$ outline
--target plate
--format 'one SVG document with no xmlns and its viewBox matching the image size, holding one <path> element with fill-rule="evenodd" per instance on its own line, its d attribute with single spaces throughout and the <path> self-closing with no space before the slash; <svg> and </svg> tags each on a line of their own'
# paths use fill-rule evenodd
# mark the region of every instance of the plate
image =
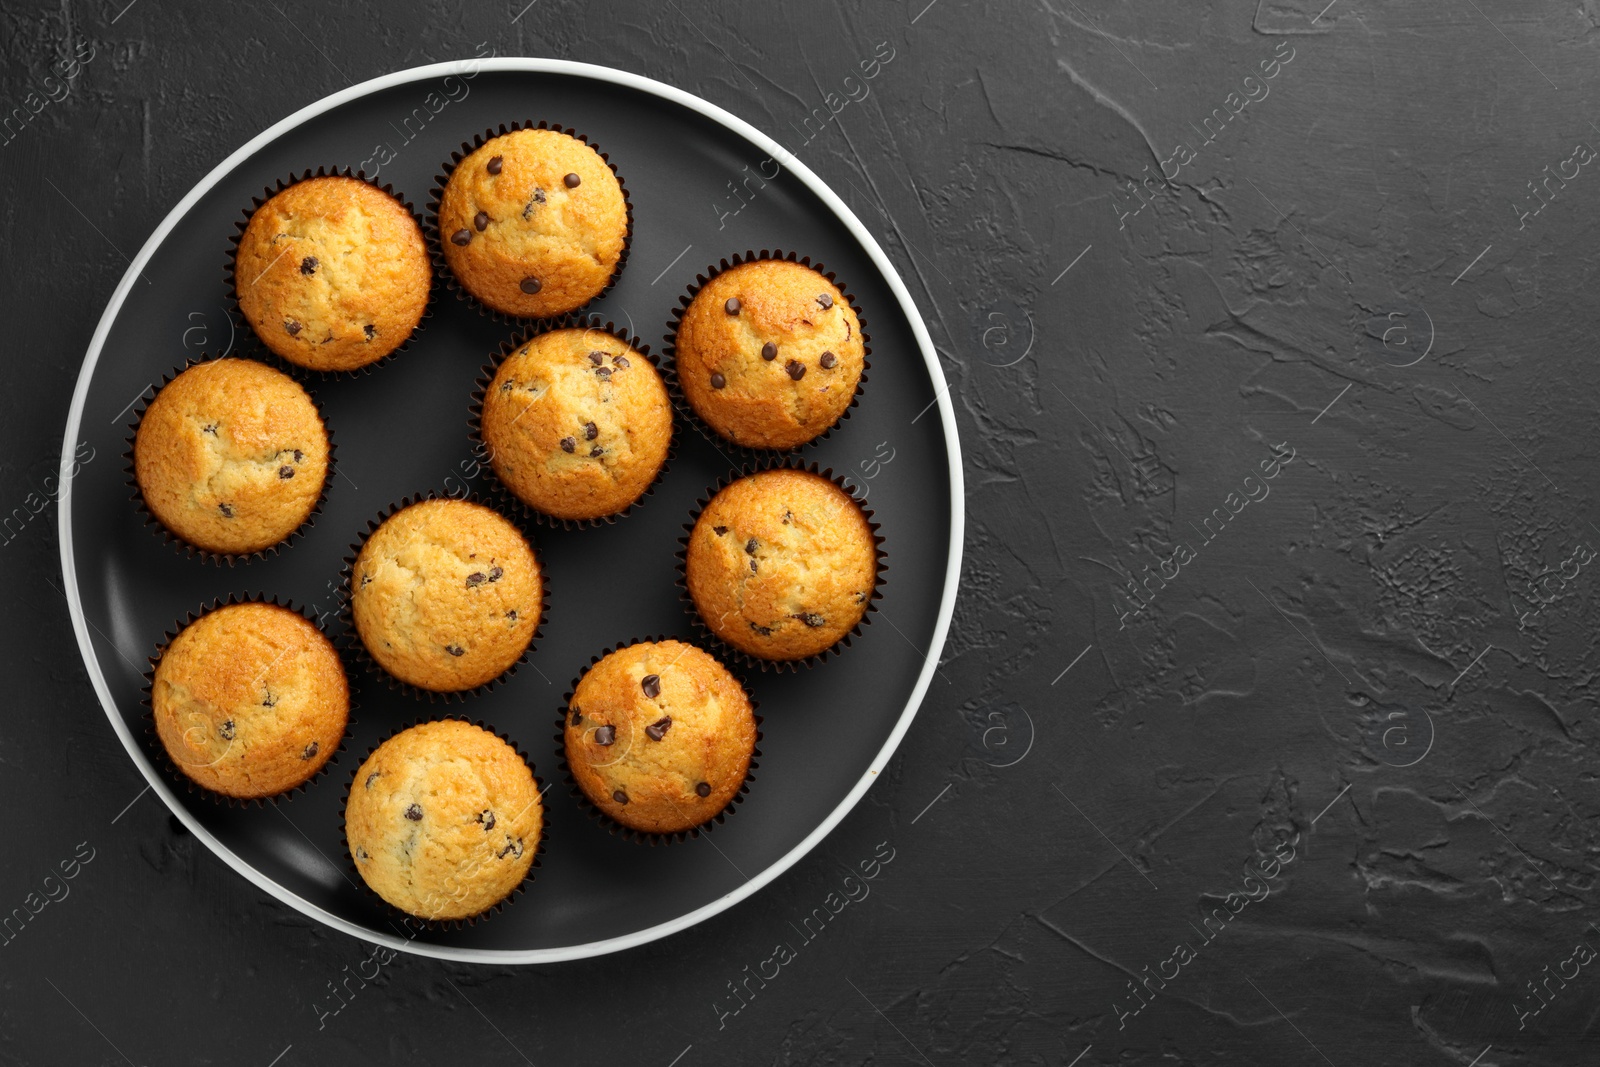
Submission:
<svg viewBox="0 0 1600 1067">
<path fill-rule="evenodd" d="M 83 660 L 111 725 L 151 788 L 197 838 L 252 884 L 329 927 L 403 951 L 447 959 L 497 963 L 552 962 L 626 949 L 689 927 L 750 896 L 804 856 L 850 811 L 893 755 L 934 676 L 954 605 L 963 528 L 961 461 L 948 387 L 910 295 L 879 246 L 841 199 L 772 139 L 720 108 L 665 84 L 603 67 L 554 60 L 492 59 L 421 66 L 350 87 L 288 117 L 235 151 L 181 200 L 143 247 L 112 296 L 85 357 L 64 435 L 59 520 L 65 589 Z M 347 656 L 357 708 L 336 765 L 280 804 L 228 808 L 175 783 L 147 726 L 142 677 L 159 641 L 187 613 L 228 594 L 280 596 L 319 612 L 337 609 L 341 562 L 370 519 L 405 496 L 477 488 L 467 428 L 472 389 L 483 365 L 513 330 L 489 319 L 435 281 L 432 316 L 409 346 L 370 373 L 309 382 L 337 442 L 336 470 L 316 524 L 277 555 L 228 567 L 190 557 L 154 534 L 129 496 L 125 455 L 137 401 L 192 356 L 263 354 L 246 325 L 234 319 L 223 268 L 240 213 L 277 180 L 317 167 L 364 169 L 424 212 L 441 165 L 472 136 L 520 120 L 573 127 L 607 153 L 625 180 L 635 213 L 631 253 L 615 287 L 586 309 L 629 329 L 660 354 L 672 309 L 700 273 L 734 253 L 782 247 L 825 265 L 856 298 L 871 336 L 870 377 L 852 416 L 798 457 L 834 471 L 865 492 L 885 539 L 887 571 L 873 620 L 841 655 L 797 674 L 739 671 L 764 715 L 761 762 L 743 803 L 708 835 L 654 848 L 614 836 L 566 793 L 554 739 L 556 714 L 573 680 L 599 650 L 639 636 L 696 636 L 677 584 L 677 543 L 696 501 L 730 469 L 720 450 L 680 416 L 676 459 L 653 493 L 616 525 L 572 531 L 529 526 L 550 586 L 549 611 L 533 655 L 506 683 L 458 704 L 433 704 L 393 690 Z M 548 784 L 546 847 L 533 881 L 502 911 L 463 929 L 414 933 L 366 890 L 345 859 L 340 816 L 347 783 L 365 753 L 397 728 L 450 713 L 467 716 L 513 738 Z"/>
</svg>

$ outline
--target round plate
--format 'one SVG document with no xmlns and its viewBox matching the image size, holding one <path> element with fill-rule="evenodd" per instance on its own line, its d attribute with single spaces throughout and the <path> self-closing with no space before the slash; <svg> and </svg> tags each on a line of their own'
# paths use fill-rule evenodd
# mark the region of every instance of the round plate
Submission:
<svg viewBox="0 0 1600 1067">
<path fill-rule="evenodd" d="M 92 339 L 71 405 L 63 446 L 60 538 L 66 594 L 85 665 L 113 727 L 153 790 L 203 843 L 243 876 L 284 903 L 334 928 L 393 948 L 442 958 L 499 963 L 557 961 L 616 951 L 684 929 L 752 894 L 808 853 L 858 801 L 902 739 L 935 672 L 954 604 L 962 536 L 962 474 L 953 413 L 932 344 L 904 285 L 873 238 L 841 200 L 776 142 L 730 114 L 681 90 L 617 70 L 554 60 L 498 59 L 423 66 L 354 86 L 299 111 L 241 147 L 188 193 L 151 236 L 120 283 Z M 476 133 L 521 120 L 574 127 L 610 156 L 628 186 L 636 221 L 629 259 L 613 290 L 587 309 L 630 329 L 659 354 L 672 310 L 697 275 L 731 254 L 782 247 L 826 265 L 858 300 L 872 344 L 870 377 L 860 403 L 838 430 L 800 454 L 865 489 L 886 541 L 887 569 L 877 612 L 850 648 L 814 669 L 744 677 L 764 716 L 761 762 L 742 805 L 707 835 L 670 846 L 643 846 L 613 835 L 567 794 L 554 741 L 556 714 L 573 680 L 601 649 L 639 636 L 696 634 L 677 587 L 677 543 L 695 501 L 729 469 L 721 453 L 680 416 L 678 457 L 653 494 L 618 524 L 579 532 L 531 527 L 552 592 L 542 640 L 509 682 L 459 704 L 431 704 L 397 692 L 349 662 L 358 708 L 337 763 L 306 790 L 278 804 L 228 808 L 178 783 L 147 726 L 142 677 L 157 644 L 187 613 L 228 594 L 272 594 L 320 612 L 337 609 L 341 562 L 369 520 L 404 496 L 474 486 L 467 418 L 475 378 L 509 330 L 434 283 L 433 316 L 410 346 L 372 372 L 310 383 L 337 442 L 337 470 L 315 526 L 274 557 L 227 568 L 186 556 L 146 526 L 126 483 L 125 456 L 138 400 L 191 356 L 262 353 L 246 325 L 235 322 L 223 268 L 241 212 L 278 179 L 319 167 L 365 169 L 424 212 L 441 165 Z M 467 928 L 413 933 L 371 894 L 348 864 L 342 837 L 342 805 L 350 775 L 375 743 L 405 725 L 451 713 L 482 721 L 517 742 L 549 788 L 543 866 L 507 908 Z"/>
</svg>

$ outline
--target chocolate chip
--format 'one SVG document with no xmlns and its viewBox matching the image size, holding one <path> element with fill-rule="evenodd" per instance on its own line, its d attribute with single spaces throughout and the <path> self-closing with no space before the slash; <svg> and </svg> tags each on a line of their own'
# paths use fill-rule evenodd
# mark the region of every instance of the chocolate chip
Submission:
<svg viewBox="0 0 1600 1067">
<path fill-rule="evenodd" d="M 576 438 L 568 436 L 561 439 L 559 443 L 562 450 L 568 453 L 574 453 L 576 446 Z"/>
<path fill-rule="evenodd" d="M 647 698 L 653 699 L 659 695 L 661 691 L 660 677 L 656 674 L 651 674 L 644 676 L 641 680 L 641 687 L 642 691 Z"/>
<path fill-rule="evenodd" d="M 608 381 L 612 372 L 609 368 L 599 367 L 595 369 L 596 377 L 603 382 Z"/>
<path fill-rule="evenodd" d="M 715 389 L 721 389 L 725 387 L 726 381 L 724 375 L 719 372 L 713 372 L 710 377 L 710 385 Z"/>
<path fill-rule="evenodd" d="M 624 790 L 618 789 L 612 795 L 613 800 L 619 804 L 626 804 L 630 801 Z"/>
<path fill-rule="evenodd" d="M 308 256 L 303 258 L 300 264 L 300 272 L 304 275 L 313 275 L 319 264 L 319 262 L 316 257 Z"/>
<path fill-rule="evenodd" d="M 518 614 L 516 609 L 509 609 L 506 613 L 506 618 L 513 621 L 517 620 Z"/>
<path fill-rule="evenodd" d="M 712 528 L 717 536 L 721 536 L 726 534 L 728 528 L 725 526 L 716 526 Z"/>
<path fill-rule="evenodd" d="M 631 365 L 629 360 L 624 355 L 618 355 L 612 358 L 614 366 L 618 369 L 626 369 Z"/>
<path fill-rule="evenodd" d="M 701 782 L 696 785 L 695 790 L 696 794 L 702 798 L 710 796 L 711 788 L 709 783 Z"/>
<path fill-rule="evenodd" d="M 576 173 L 569 173 L 565 175 L 563 180 L 566 187 L 570 189 L 578 187 L 581 183 L 581 177 Z"/>
<path fill-rule="evenodd" d="M 465 582 L 466 587 L 471 588 L 482 584 L 487 580 L 485 574 L 481 572 L 473 572 L 466 577 Z"/>
<path fill-rule="evenodd" d="M 753 558 L 749 561 L 752 573 L 758 573 L 758 568 L 757 561 Z"/>
<path fill-rule="evenodd" d="M 748 554 L 752 555 L 756 552 L 758 545 L 758 540 L 752 536 L 746 543 L 745 550 Z"/>
<path fill-rule="evenodd" d="M 218 506 L 221 514 L 225 517 L 230 518 L 234 517 L 234 509 L 227 503 L 220 503 Z"/>
<path fill-rule="evenodd" d="M 269 691 L 264 696 L 261 706 L 269 708 L 275 707 L 278 701 Z"/>
<path fill-rule="evenodd" d="M 786 509 L 782 521 L 785 524 L 791 524 L 793 520 L 792 511 Z"/>
<path fill-rule="evenodd" d="M 589 352 L 588 357 L 592 365 L 597 367 L 603 364 L 605 356 L 604 352 L 597 350 L 593 350 Z"/>
<path fill-rule="evenodd" d="M 772 628 L 762 626 L 750 621 L 749 626 L 751 630 L 763 636 L 770 636 L 773 632 Z"/>
<path fill-rule="evenodd" d="M 218 424 L 212 423 L 203 427 L 203 432 L 215 436 L 217 436 Z"/>
<path fill-rule="evenodd" d="M 520 283 L 520 288 L 523 293 L 531 295 L 536 294 L 541 290 L 542 286 L 541 282 L 537 279 L 532 277 L 524 277 Z"/>
<path fill-rule="evenodd" d="M 366 860 L 370 858 L 369 855 L 363 847 L 357 846 L 355 850 L 355 856 L 357 860 Z"/>
<path fill-rule="evenodd" d="M 592 448 L 589 453 L 590 458 L 600 458 L 604 453 L 603 447 L 597 445 Z"/>
<path fill-rule="evenodd" d="M 825 310 L 831 308 L 834 302 L 832 296 L 825 293 L 817 296 L 817 302 L 821 308 Z"/>
<path fill-rule="evenodd" d="M 491 158 L 488 162 L 486 168 L 489 175 L 498 175 L 502 172 L 503 164 L 503 157 L 498 155 Z"/>
<path fill-rule="evenodd" d="M 725 312 L 730 315 L 738 315 L 742 307 L 741 301 L 736 297 L 729 297 L 724 304 Z"/>
<path fill-rule="evenodd" d="M 824 351 L 819 358 L 819 365 L 825 369 L 832 369 L 838 362 L 836 355 L 831 351 Z"/>
<path fill-rule="evenodd" d="M 371 579 L 369 575 L 363 574 L 361 582 L 361 586 L 364 587 L 371 583 Z"/>
<path fill-rule="evenodd" d="M 585 423 L 585 438 L 588 440 L 594 440 L 598 434 L 598 428 L 596 423 L 590 421 Z"/>
<path fill-rule="evenodd" d="M 474 218 L 474 225 L 477 231 L 481 233 L 485 230 L 490 220 L 489 215 L 485 212 L 479 211 Z"/>
<path fill-rule="evenodd" d="M 363 328 L 366 339 L 370 341 L 375 338 L 376 328 L 374 324 L 366 324 Z"/>
<path fill-rule="evenodd" d="M 492 830 L 496 824 L 496 818 L 495 813 L 491 810 L 485 810 L 477 816 L 477 821 L 483 824 L 485 832 Z"/>
<path fill-rule="evenodd" d="M 404 816 L 407 820 L 414 821 L 420 821 L 423 817 L 423 812 L 420 805 L 414 803 L 405 809 Z"/>
<path fill-rule="evenodd" d="M 224 740 L 233 740 L 236 735 L 236 730 L 234 721 L 230 719 L 222 723 L 218 728 L 218 735 Z"/>
<path fill-rule="evenodd" d="M 581 710 L 575 708 L 572 712 L 570 722 L 572 726 L 581 726 L 583 721 L 581 711 Z"/>
<path fill-rule="evenodd" d="M 513 382 L 507 381 L 500 386 L 499 391 L 502 394 L 507 394 L 512 391 L 514 384 Z"/>
<path fill-rule="evenodd" d="M 302 328 L 298 321 L 290 319 L 285 321 L 284 328 L 290 336 L 297 336 Z"/>
<path fill-rule="evenodd" d="M 855 600 L 858 605 L 865 602 L 867 598 L 866 594 L 862 592 L 855 592 Z"/>
<path fill-rule="evenodd" d="M 288 479 L 293 477 L 295 473 L 293 466 L 284 465 L 279 468 L 278 475 L 280 479 Z"/>
<path fill-rule="evenodd" d="M 375 771 L 369 774 L 366 779 L 364 785 L 365 789 L 370 789 L 375 780 L 380 777 L 381 772 Z"/>
<path fill-rule="evenodd" d="M 504 859 L 509 853 L 518 859 L 522 856 L 524 848 L 523 841 L 519 838 L 514 840 L 507 834 L 507 846 L 497 853 L 497 858 Z"/>
<path fill-rule="evenodd" d="M 535 190 L 533 201 L 539 203 L 545 203 L 547 199 L 545 190 L 541 187 Z"/>
<path fill-rule="evenodd" d="M 672 722 L 671 717 L 663 717 L 663 718 L 645 728 L 646 734 L 653 740 L 658 742 L 663 739 Z"/>
<path fill-rule="evenodd" d="M 460 657 L 464 655 L 465 651 L 461 646 L 454 644 L 450 644 L 444 647 L 448 653 L 455 657 Z"/>
<path fill-rule="evenodd" d="M 493 582 L 498 581 L 504 574 L 503 568 L 496 566 L 491 566 L 488 576 L 488 581 Z"/>
<path fill-rule="evenodd" d="M 825 625 L 825 619 L 821 615 L 814 613 L 800 613 L 790 616 L 801 621 L 807 626 L 813 628 L 819 627 Z"/>
<path fill-rule="evenodd" d="M 293 454 L 294 462 L 298 463 L 302 461 L 304 457 L 304 453 L 300 450 L 296 449 Z"/>
<path fill-rule="evenodd" d="M 461 228 L 453 233 L 451 237 L 451 242 L 459 246 L 464 246 L 470 243 L 472 236 L 471 231 L 466 228 Z"/>
<path fill-rule="evenodd" d="M 778 353 L 778 346 L 772 342 L 767 342 L 763 347 L 761 351 L 762 358 L 767 361 L 771 361 L 775 359 Z"/>
<path fill-rule="evenodd" d="M 792 380 L 799 381 L 804 375 L 806 371 L 805 365 L 796 360 L 790 360 L 786 365 L 785 369 Z"/>
<path fill-rule="evenodd" d="M 315 757 L 319 750 L 319 742 L 313 741 L 303 749 L 301 756 L 302 760 L 309 760 Z"/>
<path fill-rule="evenodd" d="M 595 730 L 593 737 L 595 743 L 604 746 L 609 746 L 613 744 L 615 740 L 615 727 L 610 725 L 604 725 Z"/>
</svg>

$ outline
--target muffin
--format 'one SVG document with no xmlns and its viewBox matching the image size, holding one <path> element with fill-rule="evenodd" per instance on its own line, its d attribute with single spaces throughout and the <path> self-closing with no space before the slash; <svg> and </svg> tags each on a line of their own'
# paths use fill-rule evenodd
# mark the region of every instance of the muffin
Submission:
<svg viewBox="0 0 1600 1067">
<path fill-rule="evenodd" d="M 437 224 L 443 255 L 455 277 L 468 292 L 490 308 L 509 315 L 530 318 L 560 315 L 583 306 L 604 291 L 621 261 L 629 231 L 628 209 L 619 180 L 601 155 L 582 140 L 558 130 L 528 128 L 495 136 L 460 161 L 451 173 L 440 199 Z"/>
<path fill-rule="evenodd" d="M 175 766 L 196 785 L 232 798 L 264 798 L 285 792 L 311 779 L 338 749 L 350 711 L 347 680 L 337 651 L 316 626 L 292 610 L 272 604 L 246 601 L 221 607 L 188 624 L 165 648 L 152 676 L 151 703 L 156 733 Z"/>
<path fill-rule="evenodd" d="M 877 579 L 876 543 L 871 525 L 853 498 L 829 479 L 808 471 L 781 467 L 744 477 L 723 488 L 704 508 L 690 533 L 685 558 L 685 584 L 704 624 L 727 644 L 758 659 L 774 661 L 802 660 L 824 652 L 852 631 L 866 613 Z"/>
<path fill-rule="evenodd" d="M 712 656 L 692 645 L 674 640 L 640 642 L 607 654 L 584 674 L 570 699 L 564 721 L 565 756 L 573 778 L 586 797 L 606 815 L 626 827 L 647 833 L 670 834 L 692 830 L 718 815 L 740 791 L 749 769 L 758 733 L 751 703 L 737 679 Z"/>
<path fill-rule="evenodd" d="M 425 313 L 432 270 L 421 229 L 408 209 L 388 193 L 354 177 L 330 176 L 305 179 L 282 190 L 256 209 L 239 240 L 234 263 L 234 286 L 242 312 L 262 342 L 277 355 L 302 367 L 322 371 L 346 371 L 366 366 L 391 353 L 408 339 Z"/>
<path fill-rule="evenodd" d="M 650 361 L 623 341 L 602 330 L 572 327 L 541 334 L 517 349 L 501 363 L 484 397 L 479 426 L 496 477 L 521 501 L 543 513 L 565 520 L 594 520 L 623 511 L 647 490 L 664 464 L 672 438 L 671 404 L 664 384 Z"/>
<path fill-rule="evenodd" d="M 817 270 L 791 261 L 771 259 L 743 262 L 716 275 L 697 292 L 679 319 L 675 342 L 676 373 L 688 403 L 712 429 L 735 444 L 751 448 L 788 449 L 805 444 L 830 429 L 849 408 L 864 370 L 865 349 L 858 317 L 841 290 Z"/>
<path fill-rule="evenodd" d="M 511 745 L 481 727 L 456 719 L 416 725 L 388 739 L 367 758 L 353 777 L 345 811 L 346 844 L 365 883 L 388 903 L 414 916 L 430 920 L 457 920 L 480 915 L 509 896 L 523 881 L 535 859 L 542 832 L 543 814 L 538 785 L 527 764 Z"/>
<path fill-rule="evenodd" d="M 162 387 L 140 418 L 134 444 L 134 475 L 147 509 L 168 531 L 197 548 L 216 553 L 241 555 L 263 550 L 287 538 L 311 516 L 321 496 L 328 471 L 330 444 L 321 416 L 307 392 L 290 377 L 255 361 L 226 358 L 193 365 Z"/>
<path fill-rule="evenodd" d="M 392 514 L 366 539 L 351 569 L 351 610 L 356 631 L 371 657 L 396 679 L 426 691 L 445 692 L 467 690 L 492 681 L 511 668 L 527 649 L 540 621 L 543 593 L 540 566 L 530 546 L 517 528 L 492 509 L 464 500 L 434 499 L 413 504 Z"/>
</svg>

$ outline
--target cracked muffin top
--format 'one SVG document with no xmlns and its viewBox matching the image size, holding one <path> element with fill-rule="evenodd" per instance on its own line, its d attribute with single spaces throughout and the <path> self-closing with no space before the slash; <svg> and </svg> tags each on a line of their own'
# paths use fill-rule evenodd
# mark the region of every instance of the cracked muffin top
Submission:
<svg viewBox="0 0 1600 1067">
<path fill-rule="evenodd" d="M 687 400 L 709 427 L 736 444 L 753 448 L 788 449 L 803 445 L 830 429 L 848 409 L 863 373 L 865 352 L 858 318 L 838 286 L 812 268 L 784 260 L 758 260 L 740 264 L 717 275 L 699 290 L 681 316 L 675 340 L 676 372 Z"/>
<path fill-rule="evenodd" d="M 164 650 L 152 677 L 151 704 L 157 735 L 177 769 L 203 788 L 235 798 L 262 798 L 282 793 L 309 780 L 332 756 L 343 738 L 349 711 L 347 679 L 337 652 L 317 627 L 291 609 L 264 603 L 240 603 L 217 608 L 186 626 Z"/>
<path fill-rule="evenodd" d="M 462 159 L 450 175 L 439 203 L 438 234 L 446 262 L 463 287 L 488 307 L 514 317 L 537 318 L 559 315 L 586 305 L 604 290 L 620 262 L 628 234 L 627 207 L 618 178 L 598 152 L 580 139 L 556 130 L 522 129 L 494 137 Z"/>
<path fill-rule="evenodd" d="M 383 900 L 413 916 L 431 920 L 467 919 L 482 913 L 509 896 L 524 879 L 535 858 L 543 824 L 542 804 L 534 775 L 516 750 L 488 730 L 460 720 L 442 720 L 414 726 L 381 743 L 353 777 L 345 811 L 347 846 L 363 879 Z"/>
<path fill-rule="evenodd" d="M 521 501 L 546 514 L 568 520 L 596 519 L 623 511 L 646 491 L 665 462 L 672 435 L 671 403 L 662 380 L 649 360 L 613 335 L 597 329 L 567 328 L 539 335 L 503 360 L 482 401 L 481 433 L 495 474 Z"/>
<path fill-rule="evenodd" d="M 235 256 L 234 283 L 240 307 L 260 340 L 277 355 L 300 366 L 319 371 L 348 371 L 373 363 L 394 351 L 411 336 L 426 310 L 432 272 L 422 231 L 408 209 L 388 193 L 354 177 L 330 176 L 303 180 L 280 191 L 253 213 L 240 240 Z"/>
<path fill-rule="evenodd" d="M 753 474 L 726 485 L 705 507 L 691 531 L 685 559 L 686 584 L 699 616 L 713 633 L 733 647 L 758 658 L 777 661 L 800 660 L 821 653 L 849 634 L 865 615 L 878 578 L 875 542 L 869 522 L 854 499 L 829 479 L 807 471 L 783 468 Z"/>
<path fill-rule="evenodd" d="M 510 669 L 527 649 L 539 622 L 542 605 L 542 577 L 537 559 L 522 533 L 500 514 L 484 506 L 463 500 L 433 499 L 410 505 L 388 517 L 367 539 L 351 568 L 351 607 L 356 630 L 370 655 L 396 679 L 427 691 L 450 692 L 471 689 L 491 681 Z"/>
<path fill-rule="evenodd" d="M 254 361 L 224 358 L 190 366 L 160 390 L 142 415 L 134 442 L 134 475 L 149 512 L 173 534 L 192 545 L 211 552 L 242 555 L 266 549 L 287 538 L 310 517 L 321 494 L 328 470 L 329 440 L 320 415 L 307 392 L 287 375 Z"/>
<path fill-rule="evenodd" d="M 693 829 L 718 815 L 739 791 L 746 778 L 757 738 L 752 704 L 737 679 L 711 655 L 688 643 L 667 640 L 637 643 L 604 656 L 583 675 L 570 699 L 564 726 L 565 754 L 574 779 L 587 797 L 608 816 L 627 827 L 651 833 L 674 833 Z"/>
</svg>

